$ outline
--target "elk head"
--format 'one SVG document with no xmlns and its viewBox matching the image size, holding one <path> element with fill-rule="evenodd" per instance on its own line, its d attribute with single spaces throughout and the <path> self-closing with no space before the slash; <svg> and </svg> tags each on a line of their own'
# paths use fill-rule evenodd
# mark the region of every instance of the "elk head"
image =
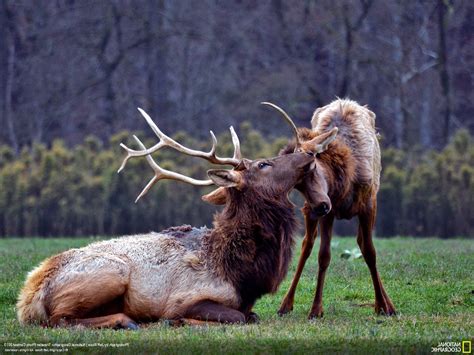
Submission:
<svg viewBox="0 0 474 355">
<path fill-rule="evenodd" d="M 276 105 L 268 102 L 262 102 L 262 104 L 267 105 L 277 110 L 283 117 L 293 130 L 295 137 L 295 144 L 294 153 L 304 153 L 315 157 L 311 166 L 311 172 L 299 183 L 294 187 L 302 193 L 309 204 L 311 208 L 313 217 L 320 217 L 326 215 L 331 210 L 332 206 L 331 201 L 328 195 L 328 185 L 323 165 L 319 164 L 318 159 L 319 154 L 325 151 L 329 145 L 337 137 L 338 129 L 336 126 L 329 131 L 318 135 L 310 140 L 304 141 L 300 138 L 298 129 L 293 121 L 285 111 Z M 214 204 L 225 204 L 227 194 L 224 188 L 219 188 L 202 197 L 204 201 Z"/>
<path fill-rule="evenodd" d="M 315 159 L 311 171 L 303 181 L 295 187 L 303 194 L 307 202 L 311 208 L 313 217 L 320 217 L 326 215 L 331 210 L 332 206 L 331 201 L 328 195 L 328 184 L 323 165 L 318 163 L 319 154 L 327 150 L 329 144 L 335 140 L 338 132 L 338 128 L 334 127 L 329 131 L 316 136 L 310 140 L 304 141 L 300 138 L 298 129 L 288 114 L 278 106 L 268 102 L 262 102 L 262 104 L 267 105 L 277 110 L 283 117 L 293 130 L 295 135 L 295 145 L 294 152 L 301 152 L 309 154 L 315 153 Z"/>
<path fill-rule="evenodd" d="M 176 180 L 199 186 L 216 185 L 221 188 L 234 189 L 240 193 L 255 193 L 279 200 L 286 198 L 288 193 L 298 182 L 302 181 L 304 175 L 308 172 L 313 160 L 313 154 L 307 154 L 300 152 L 268 159 L 251 160 L 242 158 L 240 150 L 240 142 L 237 135 L 232 127 L 230 128 L 234 149 L 233 158 L 223 158 L 216 155 L 217 140 L 213 132 L 210 132 L 212 139 L 212 146 L 209 152 L 199 151 L 187 148 L 164 134 L 145 111 L 139 108 L 138 110 L 143 116 L 160 141 L 152 147 L 147 149 L 138 137 L 133 136 L 142 150 L 133 150 L 122 143 L 121 147 L 125 149 L 127 153 L 118 172 L 122 171 L 130 158 L 137 157 L 145 157 L 155 174 L 138 196 L 136 202 L 149 191 L 154 184 L 162 179 Z M 157 164 L 151 156 L 151 154 L 166 146 L 170 147 L 184 154 L 205 159 L 213 164 L 234 166 L 234 170 L 214 169 L 208 171 L 209 180 L 199 180 L 174 172 L 164 169 Z"/>
</svg>

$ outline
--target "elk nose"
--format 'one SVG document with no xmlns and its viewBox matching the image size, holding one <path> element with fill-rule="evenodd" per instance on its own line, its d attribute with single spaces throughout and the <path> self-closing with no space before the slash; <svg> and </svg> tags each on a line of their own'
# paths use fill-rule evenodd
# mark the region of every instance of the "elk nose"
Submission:
<svg viewBox="0 0 474 355">
<path fill-rule="evenodd" d="M 327 203 L 324 202 L 320 204 L 315 208 L 314 208 L 312 212 L 318 217 L 321 217 L 325 215 L 329 212 L 331 208 L 330 207 Z"/>
</svg>

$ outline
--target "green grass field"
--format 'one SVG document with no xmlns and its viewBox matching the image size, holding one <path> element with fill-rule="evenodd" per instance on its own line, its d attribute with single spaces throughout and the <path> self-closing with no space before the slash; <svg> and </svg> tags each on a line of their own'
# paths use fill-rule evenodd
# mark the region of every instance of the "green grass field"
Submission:
<svg viewBox="0 0 474 355">
<path fill-rule="evenodd" d="M 471 339 L 474 335 L 474 240 L 449 240 L 400 238 L 390 239 L 377 239 L 375 243 L 378 253 L 379 272 L 398 311 L 395 317 L 376 316 L 372 307 L 360 305 L 373 302 L 373 291 L 367 267 L 362 259 L 347 260 L 340 257 L 344 250 L 356 247 L 355 238 L 335 238 L 332 248 L 332 262 L 327 275 L 324 298 L 325 318 L 310 322 L 306 319 L 313 298 L 317 265 L 317 250 L 314 251 L 307 265 L 297 291 L 294 312 L 282 318 L 276 315 L 277 309 L 294 273 L 299 247 L 287 278 L 277 294 L 267 296 L 258 301 L 255 308 L 261 319 L 260 324 L 239 326 L 215 326 L 170 328 L 163 322 L 154 323 L 138 331 L 89 330 L 79 329 L 44 329 L 40 327 L 20 327 L 15 317 L 15 301 L 27 272 L 44 258 L 66 249 L 87 244 L 93 239 L 0 239 L 0 354 L 12 348 L 34 352 L 44 348 L 82 352 L 108 353 L 112 350 L 124 353 L 204 353 L 341 353 L 351 352 L 371 354 L 382 353 L 428 353 L 441 342 L 458 342 Z"/>
</svg>

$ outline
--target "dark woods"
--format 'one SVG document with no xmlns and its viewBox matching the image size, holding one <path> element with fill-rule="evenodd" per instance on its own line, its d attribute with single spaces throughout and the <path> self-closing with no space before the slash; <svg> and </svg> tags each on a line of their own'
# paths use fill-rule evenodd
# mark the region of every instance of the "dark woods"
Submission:
<svg viewBox="0 0 474 355">
<path fill-rule="evenodd" d="M 201 201 L 201 196 L 210 190 L 175 182 L 164 181 L 156 186 L 136 206 L 133 202 L 151 172 L 146 162 L 139 159 L 129 161 L 133 166 L 127 171 L 120 174 L 115 173 L 124 154 L 118 146 L 119 141 L 125 141 L 129 134 L 123 133 L 113 137 L 108 145 L 101 144 L 99 140 L 91 137 L 73 148 L 67 148 L 63 141 L 55 141 L 50 149 L 37 144 L 15 157 L 11 148 L 4 146 L 0 148 L 0 236 L 64 236 L 117 235 L 163 229 L 170 226 L 186 223 L 197 226 L 210 225 L 214 208 Z M 474 145 L 468 131 L 459 131 L 442 151 L 423 151 L 415 149 L 407 152 L 393 148 L 382 149 L 382 162 L 383 166 L 380 191 L 378 197 L 378 212 L 376 234 L 380 236 L 408 235 L 449 237 L 474 235 Z M 241 130 L 243 154 L 248 157 L 275 156 L 288 140 L 282 138 L 268 142 L 256 131 L 244 126 Z M 187 158 L 170 151 L 159 152 L 161 165 L 165 168 L 198 178 L 204 178 L 209 164 L 191 164 Z M 188 146 L 203 149 L 209 148 L 209 142 L 199 142 L 182 133 L 173 137 Z M 220 136 L 219 140 L 223 155 L 232 155 L 233 147 L 228 136 Z M 336 224 L 336 232 L 344 234 L 355 234 L 355 228 Z M 151 147 L 152 141 L 144 143 Z"/>
<path fill-rule="evenodd" d="M 403 149 L 418 144 L 426 148 L 444 148 L 453 132 L 461 128 L 474 129 L 472 102 L 472 17 L 474 2 L 467 0 L 424 0 L 402 1 L 368 0 L 337 1 L 329 0 L 305 1 L 238 1 L 110 0 L 104 1 L 82 0 L 34 1 L 2 0 L 0 7 L 0 143 L 6 143 L 19 153 L 22 146 L 37 143 L 50 144 L 55 138 L 62 138 L 70 144 L 80 144 L 87 135 L 93 134 L 106 141 L 119 130 L 145 129 L 145 123 L 137 119 L 136 106 L 142 107 L 158 122 L 165 132 L 176 132 L 181 129 L 204 138 L 208 133 L 204 126 L 220 131 L 249 119 L 266 137 L 286 134 L 286 127 L 273 118 L 273 113 L 258 106 L 261 101 L 275 102 L 289 112 L 299 126 L 306 126 L 315 108 L 326 105 L 336 97 L 348 97 L 362 104 L 368 104 L 378 117 L 377 124 L 387 144 Z"/>
<path fill-rule="evenodd" d="M 200 196 L 209 190 L 166 181 L 155 187 L 148 197 L 134 206 L 133 202 L 151 171 L 144 161 L 131 161 L 133 169 L 117 176 L 116 171 L 124 153 L 117 146 L 128 135 L 115 133 L 147 128 L 135 107 L 144 107 L 166 132 L 190 131 L 199 141 L 182 134 L 175 138 L 195 148 L 209 148 L 207 126 L 220 133 L 231 124 L 240 128 L 244 152 L 249 158 L 275 156 L 287 140 L 274 137 L 289 136 L 289 130 L 275 114 L 258 106 L 260 101 L 272 101 L 285 108 L 300 126 L 307 126 L 315 107 L 326 105 L 337 96 L 348 97 L 368 106 L 377 114 L 376 125 L 382 136 L 383 165 L 376 234 L 387 236 L 399 235 L 442 236 L 474 236 L 474 173 L 472 87 L 472 18 L 474 2 L 461 0 L 405 1 L 362 0 L 346 1 L 198 1 L 140 0 L 80 1 L 66 0 L 41 2 L 3 0 L 0 5 L 0 236 L 49 236 L 116 235 L 155 230 L 185 223 L 198 226 L 210 223 L 214 207 L 201 202 Z M 166 151 L 159 153 L 164 167 L 203 179 L 208 166 Z M 338 234 L 354 234 L 356 229 L 335 223 Z M 232 152 L 229 136 L 219 140 L 228 143 L 228 154 Z M 256 131 L 243 122 L 249 119 Z"/>
</svg>

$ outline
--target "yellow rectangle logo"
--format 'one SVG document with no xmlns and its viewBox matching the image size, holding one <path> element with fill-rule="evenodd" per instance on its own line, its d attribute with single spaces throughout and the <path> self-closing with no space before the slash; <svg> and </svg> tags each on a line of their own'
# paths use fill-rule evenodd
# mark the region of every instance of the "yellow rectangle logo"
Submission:
<svg viewBox="0 0 474 355">
<path fill-rule="evenodd" d="M 468 341 L 462 341 L 462 353 L 469 354 L 472 352 L 472 345 L 470 340 Z"/>
</svg>

